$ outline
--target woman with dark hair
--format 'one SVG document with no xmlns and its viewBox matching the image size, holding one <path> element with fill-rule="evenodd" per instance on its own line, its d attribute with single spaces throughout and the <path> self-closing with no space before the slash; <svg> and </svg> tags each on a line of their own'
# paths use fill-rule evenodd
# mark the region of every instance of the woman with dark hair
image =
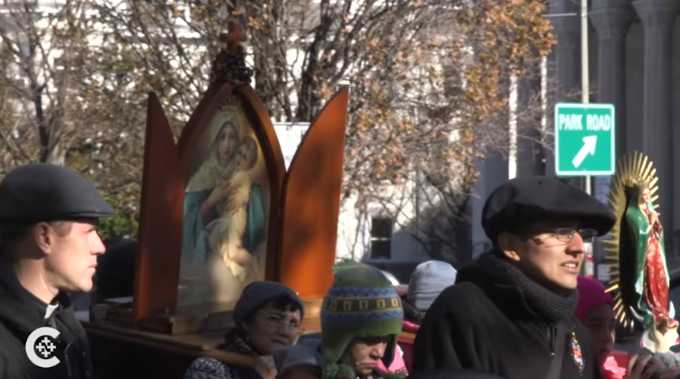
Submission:
<svg viewBox="0 0 680 379">
<path fill-rule="evenodd" d="M 289 288 L 275 282 L 260 281 L 249 284 L 243 291 L 234 309 L 233 316 L 236 325 L 226 333 L 224 351 L 254 357 L 258 363 L 254 366 L 245 366 L 228 364 L 212 358 L 199 358 L 194 361 L 184 375 L 184 379 L 236 379 L 261 378 L 273 378 L 277 375 L 273 365 L 272 353 L 276 350 L 289 347 L 294 344 L 301 333 L 301 324 L 304 313 L 304 307 L 296 293 Z"/>
</svg>

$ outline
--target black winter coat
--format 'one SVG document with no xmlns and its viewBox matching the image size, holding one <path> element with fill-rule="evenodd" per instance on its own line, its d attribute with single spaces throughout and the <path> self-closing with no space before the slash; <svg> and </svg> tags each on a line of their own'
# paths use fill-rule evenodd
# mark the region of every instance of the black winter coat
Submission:
<svg viewBox="0 0 680 379">
<path fill-rule="evenodd" d="M 92 364 L 86 334 L 80 323 L 75 318 L 70 306 L 70 302 L 65 294 L 60 294 L 57 298 L 59 306 L 48 319 L 45 319 L 47 305 L 34 296 L 22 287 L 13 272 L 5 261 L 0 260 L 0 379 L 22 379 L 26 378 L 37 379 L 43 378 L 58 379 L 92 379 Z M 49 348 L 57 348 L 47 358 L 54 356 L 60 360 L 56 366 L 49 368 L 41 368 L 30 362 L 25 349 L 25 344 L 29 335 L 36 329 L 44 326 L 49 326 L 58 330 L 60 334 Z"/>
<path fill-rule="evenodd" d="M 600 377 L 591 352 L 589 333 L 573 316 L 577 300 L 576 290 L 562 294 L 557 294 L 534 282 L 514 266 L 496 254 L 485 254 L 473 264 L 459 271 L 457 284 L 443 291 L 428 311 L 415 341 L 414 371 L 447 370 L 452 378 L 472 378 L 470 371 L 495 375 L 507 379 L 546 378 L 558 347 L 557 324 L 562 324 L 563 356 L 560 379 L 582 378 L 586 379 Z"/>
</svg>

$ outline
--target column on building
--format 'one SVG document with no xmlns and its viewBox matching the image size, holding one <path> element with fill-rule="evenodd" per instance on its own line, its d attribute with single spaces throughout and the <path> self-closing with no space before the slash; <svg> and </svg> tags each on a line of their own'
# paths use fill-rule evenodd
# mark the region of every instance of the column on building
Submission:
<svg viewBox="0 0 680 379">
<path fill-rule="evenodd" d="M 557 39 L 557 46 L 555 47 L 556 73 L 558 88 L 558 96 L 562 101 L 566 98 L 580 99 L 580 25 L 578 15 L 577 17 L 578 10 L 575 2 L 567 0 L 551 0 L 549 4 L 549 10 L 550 18 L 553 24 Z"/>
<path fill-rule="evenodd" d="M 680 224 L 673 198 L 675 193 L 680 193 L 679 179 L 674 178 L 674 167 L 680 153 L 674 152 L 674 129 L 672 123 L 671 92 L 672 32 L 674 23 L 680 4 L 679 0 L 639 0 L 632 3 L 642 23 L 644 39 L 643 84 L 643 110 L 642 114 L 643 140 L 643 152 L 649 155 L 654 161 L 660 181 L 661 208 L 662 220 L 666 233 L 667 246 L 671 247 L 674 257 L 680 247 L 675 237 Z"/>
<path fill-rule="evenodd" d="M 629 26 L 634 16 L 634 12 L 628 0 L 593 0 L 590 15 L 590 19 L 597 33 L 598 45 L 598 79 L 595 96 L 597 102 L 614 104 L 615 108 L 616 130 L 616 157 L 622 156 L 625 151 L 626 114 L 624 108 L 626 103 L 625 92 L 626 85 L 625 81 L 626 67 L 625 61 L 626 35 Z"/>
<path fill-rule="evenodd" d="M 617 159 L 625 153 L 626 143 L 626 114 L 625 110 L 626 100 L 626 37 L 629 26 L 634 17 L 634 11 L 629 0 L 593 0 L 590 15 L 590 20 L 596 32 L 598 61 L 597 74 L 597 83 L 593 100 L 602 103 L 614 104 L 616 125 L 615 135 L 616 143 L 615 149 Z M 609 191 L 610 177 L 595 177 L 593 181 L 593 194 L 601 201 L 606 203 Z"/>
</svg>

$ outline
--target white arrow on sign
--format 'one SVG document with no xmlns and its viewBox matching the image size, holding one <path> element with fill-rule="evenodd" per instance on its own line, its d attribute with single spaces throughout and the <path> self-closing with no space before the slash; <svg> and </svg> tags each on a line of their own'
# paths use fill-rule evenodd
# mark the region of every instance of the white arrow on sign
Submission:
<svg viewBox="0 0 680 379">
<path fill-rule="evenodd" d="M 582 138 L 583 145 L 574 158 L 573 157 L 572 163 L 575 168 L 578 168 L 583 162 L 587 155 L 594 155 L 595 153 L 597 141 L 597 135 L 593 135 L 591 136 L 587 136 Z"/>
</svg>

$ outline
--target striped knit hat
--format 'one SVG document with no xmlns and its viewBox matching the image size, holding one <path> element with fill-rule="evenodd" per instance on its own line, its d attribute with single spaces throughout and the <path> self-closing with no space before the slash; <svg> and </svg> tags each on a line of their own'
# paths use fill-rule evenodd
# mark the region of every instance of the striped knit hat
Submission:
<svg viewBox="0 0 680 379">
<path fill-rule="evenodd" d="M 324 300 L 321 312 L 322 342 L 322 353 L 324 377 L 331 378 L 342 376 L 350 368 L 340 363 L 342 356 L 355 338 L 363 338 L 389 336 L 390 341 L 383 358 L 384 364 L 388 367 L 392 359 L 397 335 L 401 334 L 403 314 L 401 301 L 396 291 L 380 271 L 367 265 L 358 264 L 336 271 L 333 285 Z"/>
</svg>

